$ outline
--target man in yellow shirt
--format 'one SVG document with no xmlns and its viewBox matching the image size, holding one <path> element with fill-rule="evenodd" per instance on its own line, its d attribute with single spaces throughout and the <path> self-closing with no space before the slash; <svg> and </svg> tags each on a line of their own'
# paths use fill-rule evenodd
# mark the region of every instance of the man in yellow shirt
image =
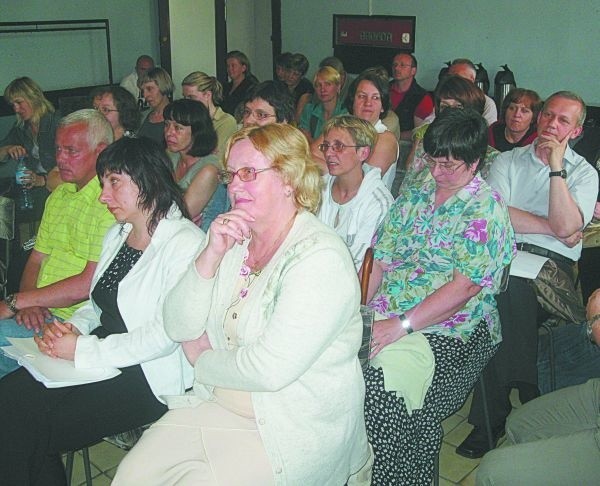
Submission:
<svg viewBox="0 0 600 486">
<path fill-rule="evenodd" d="M 45 321 L 54 317 L 63 320 L 68 319 L 88 298 L 92 278 L 100 254 L 103 237 L 108 229 L 114 222 L 114 218 L 104 205 L 98 201 L 101 190 L 96 173 L 96 161 L 99 154 L 113 139 L 112 128 L 101 113 L 92 110 L 80 110 L 65 117 L 60 121 L 56 135 L 56 160 L 63 184 L 59 185 L 47 201 L 35 245 L 25 267 L 21 280 L 20 291 L 7 297 L 6 301 L 0 301 L 0 346 L 9 345 L 6 337 L 28 337 L 40 331 Z M 17 362 L 4 356 L 0 356 L 0 377 L 17 368 Z"/>
</svg>

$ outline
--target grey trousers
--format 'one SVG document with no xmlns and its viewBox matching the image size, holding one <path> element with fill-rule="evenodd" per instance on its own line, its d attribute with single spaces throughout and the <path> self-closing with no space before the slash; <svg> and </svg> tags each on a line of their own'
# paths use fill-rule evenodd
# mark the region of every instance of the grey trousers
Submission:
<svg viewBox="0 0 600 486">
<path fill-rule="evenodd" d="M 597 485 L 600 477 L 600 378 L 595 378 L 581 385 L 565 388 L 540 397 L 525 404 L 510 415 L 507 422 L 507 444 L 486 454 L 478 469 L 476 481 L 476 485 L 512 485 L 516 484 L 537 485 Z"/>
</svg>

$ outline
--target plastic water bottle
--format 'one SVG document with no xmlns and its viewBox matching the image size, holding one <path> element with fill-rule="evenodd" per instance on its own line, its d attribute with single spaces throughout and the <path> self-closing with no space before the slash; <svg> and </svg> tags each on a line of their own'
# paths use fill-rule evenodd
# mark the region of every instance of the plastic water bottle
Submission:
<svg viewBox="0 0 600 486">
<path fill-rule="evenodd" d="M 17 185 L 20 186 L 20 190 L 18 194 L 18 205 L 19 209 L 24 210 L 30 210 L 34 208 L 32 196 L 30 190 L 26 185 L 22 183 L 22 180 L 25 175 L 25 172 L 29 170 L 26 165 L 24 156 L 18 159 L 18 163 L 15 176 Z"/>
</svg>

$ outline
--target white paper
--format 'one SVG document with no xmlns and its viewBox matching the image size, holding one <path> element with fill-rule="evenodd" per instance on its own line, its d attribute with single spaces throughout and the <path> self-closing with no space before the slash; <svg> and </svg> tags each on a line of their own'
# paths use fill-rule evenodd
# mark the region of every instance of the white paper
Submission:
<svg viewBox="0 0 600 486">
<path fill-rule="evenodd" d="M 527 252 L 518 250 L 515 259 L 511 262 L 510 275 L 530 279 L 535 279 L 539 273 L 544 264 L 549 258 L 544 257 Z"/>
<path fill-rule="evenodd" d="M 75 368 L 73 361 L 50 357 L 40 352 L 32 336 L 31 338 L 7 338 L 11 345 L 0 349 L 8 356 L 16 360 L 38 381 L 42 383 L 48 388 L 57 388 L 91 383 L 106 380 L 118 375 L 122 372 L 116 368 Z"/>
</svg>

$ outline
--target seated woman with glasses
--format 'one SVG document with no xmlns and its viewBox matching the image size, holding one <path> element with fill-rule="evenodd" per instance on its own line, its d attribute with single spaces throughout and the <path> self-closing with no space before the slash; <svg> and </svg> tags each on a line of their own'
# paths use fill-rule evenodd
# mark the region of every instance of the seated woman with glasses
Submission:
<svg viewBox="0 0 600 486">
<path fill-rule="evenodd" d="M 283 84 L 276 81 L 264 81 L 255 86 L 246 99 L 242 113 L 243 127 L 245 128 L 254 125 L 262 126 L 275 123 L 292 123 L 294 120 L 294 106 L 292 96 Z"/>
<path fill-rule="evenodd" d="M 94 93 L 95 95 L 94 108 L 103 114 L 109 122 L 113 128 L 114 140 L 116 141 L 124 136 L 129 137 L 133 137 L 140 124 L 140 114 L 137 102 L 133 96 L 125 89 L 119 86 L 113 87 L 102 88 Z"/>
<path fill-rule="evenodd" d="M 474 110 L 482 115 L 485 107 L 485 96 L 482 90 L 469 81 L 458 76 L 447 76 L 440 81 L 436 89 L 434 98 L 435 108 L 435 115 L 438 116 L 445 109 L 449 107 Z M 406 164 L 407 172 L 403 182 L 403 186 L 410 184 L 415 173 L 423 170 L 426 165 L 423 140 L 430 123 L 425 123 L 413 131 L 413 146 L 407 158 Z M 484 180 L 488 175 L 490 165 L 500 152 L 488 145 L 485 158 L 481 161 L 479 171 Z"/>
<path fill-rule="evenodd" d="M 219 171 L 222 167 L 218 156 L 213 153 L 217 145 L 217 135 L 209 115 L 208 109 L 200 102 L 187 99 L 180 99 L 169 104 L 164 110 L 165 127 L 164 134 L 168 154 L 172 161 L 175 179 L 180 187 L 185 191 L 184 199 L 189 212 L 193 220 L 206 232 L 216 216 L 226 210 L 228 206 L 225 186 L 219 180 Z"/>
<path fill-rule="evenodd" d="M 397 139 L 380 120 L 386 115 L 389 108 L 389 87 L 387 81 L 372 70 L 367 70 L 358 76 L 351 85 L 346 102 L 349 113 L 372 124 L 378 134 L 375 146 L 367 162 L 370 166 L 377 167 L 381 170 L 381 176 L 387 188 L 391 190 L 396 173 L 396 169 L 399 147 Z M 324 157 L 318 147 L 323 141 L 321 136 L 311 144 L 313 157 L 321 164 L 322 170 L 327 171 Z"/>
<path fill-rule="evenodd" d="M 325 184 L 322 193 L 322 201 L 317 215 L 320 220 L 332 227 L 345 242 L 350 250 L 357 272 L 361 266 L 367 249 L 371 243 L 374 233 L 393 202 L 392 195 L 381 179 L 379 168 L 364 164 L 374 147 L 377 139 L 377 133 L 370 123 L 350 115 L 341 115 L 331 119 L 324 125 L 324 141 L 319 147 L 324 155 L 329 173 L 323 176 Z"/>
<path fill-rule="evenodd" d="M 168 334 L 182 345 L 195 370 L 194 394 L 183 396 L 173 409 L 151 427 L 120 464 L 113 485 L 151 484 L 260 485 L 288 484 L 292 485 L 357 484 L 355 474 L 368 463 L 369 452 L 364 425 L 364 385 L 357 353 L 362 337 L 362 320 L 359 309 L 360 289 L 351 257 L 340 238 L 314 216 L 320 200 L 320 173 L 310 156 L 308 143 L 300 131 L 289 125 L 273 124 L 262 127 L 251 126 L 232 135 L 226 152 L 227 170 L 223 175 L 233 208 L 212 222 L 206 247 L 166 299 L 164 312 Z M 361 484 L 369 484 L 368 466 L 364 468 Z"/>
<path fill-rule="evenodd" d="M 402 191 L 379 228 L 374 240 L 374 262 L 368 290 L 368 305 L 384 317 L 373 325 L 371 348 L 371 364 L 364 370 L 367 392 L 365 403 L 367 433 L 375 454 L 373 484 L 430 485 L 432 480 L 434 460 L 438 453 L 443 433 L 440 422 L 460 407 L 501 340 L 500 324 L 494 296 L 499 290 L 503 271 L 516 252 L 513 232 L 506 204 L 477 173 L 487 147 L 487 123 L 480 114 L 470 110 L 447 108 L 437 117 L 426 132 L 424 142 L 428 167 L 420 173 L 417 181 Z"/>
</svg>

